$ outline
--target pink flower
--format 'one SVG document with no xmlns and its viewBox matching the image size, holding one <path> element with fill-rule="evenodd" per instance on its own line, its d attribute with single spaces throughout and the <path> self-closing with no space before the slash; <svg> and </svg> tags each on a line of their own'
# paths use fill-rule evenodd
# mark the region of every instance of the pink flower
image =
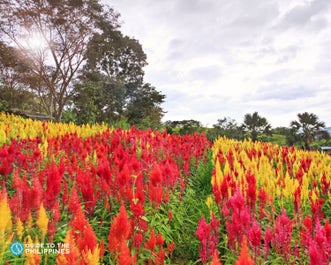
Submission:
<svg viewBox="0 0 331 265">
<path fill-rule="evenodd" d="M 283 209 L 281 215 L 276 218 L 274 230 L 273 244 L 273 248 L 274 246 L 276 252 L 283 256 L 283 258 L 287 260 L 289 256 L 292 252 L 291 247 L 292 229 L 292 225 L 291 221 L 289 217 L 287 217 L 285 209 Z"/>
<path fill-rule="evenodd" d="M 254 220 L 251 228 L 249 229 L 248 234 L 248 240 L 251 246 L 254 251 L 255 260 L 256 258 L 256 257 L 260 255 L 260 248 L 262 235 L 262 231 L 260 225 Z"/>
</svg>

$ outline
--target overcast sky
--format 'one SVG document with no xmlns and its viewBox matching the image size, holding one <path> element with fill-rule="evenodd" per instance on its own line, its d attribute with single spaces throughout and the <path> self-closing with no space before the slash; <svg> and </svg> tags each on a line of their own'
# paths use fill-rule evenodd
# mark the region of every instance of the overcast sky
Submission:
<svg viewBox="0 0 331 265">
<path fill-rule="evenodd" d="M 229 117 L 242 124 L 245 113 L 257 112 L 268 120 L 273 127 L 282 126 L 288 127 L 291 121 L 297 119 L 297 114 L 307 111 L 316 114 L 327 126 L 331 126 L 331 0 L 161 0 L 104 0 L 121 14 L 122 28 L 123 33 L 138 40 L 147 55 L 148 65 L 145 69 L 145 82 L 151 83 L 157 90 L 166 95 L 166 101 L 162 106 L 166 113 L 163 120 L 177 120 L 192 119 L 200 121 L 204 126 L 211 126 L 224 117 Z"/>
</svg>

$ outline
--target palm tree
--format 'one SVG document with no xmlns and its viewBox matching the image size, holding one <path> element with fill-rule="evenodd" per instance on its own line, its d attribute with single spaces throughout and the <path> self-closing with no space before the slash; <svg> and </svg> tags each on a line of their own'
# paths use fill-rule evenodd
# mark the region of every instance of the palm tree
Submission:
<svg viewBox="0 0 331 265">
<path fill-rule="evenodd" d="M 252 141 L 257 141 L 259 133 L 265 133 L 269 135 L 271 135 L 271 126 L 268 122 L 266 118 L 259 116 L 258 112 L 254 112 L 253 114 L 246 114 L 244 117 L 244 124 L 243 122 L 242 127 L 245 131 L 250 132 L 250 134 Z"/>
<path fill-rule="evenodd" d="M 325 123 L 320 121 L 316 115 L 312 113 L 304 112 L 305 113 L 300 113 L 296 116 L 298 116 L 298 121 L 292 121 L 290 125 L 292 130 L 294 134 L 300 137 L 304 141 L 306 150 L 309 150 L 314 136 L 321 131 L 322 128 L 325 128 Z"/>
</svg>

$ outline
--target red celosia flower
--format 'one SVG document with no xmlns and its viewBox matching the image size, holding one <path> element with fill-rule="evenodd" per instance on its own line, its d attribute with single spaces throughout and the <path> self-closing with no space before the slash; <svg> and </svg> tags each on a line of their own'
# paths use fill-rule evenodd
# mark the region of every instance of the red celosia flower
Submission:
<svg viewBox="0 0 331 265">
<path fill-rule="evenodd" d="M 135 218 L 139 218 L 144 215 L 144 211 L 143 206 L 139 201 L 136 203 L 135 203 L 132 201 L 131 200 L 130 207 L 130 208 Z"/>
<path fill-rule="evenodd" d="M 160 248 L 164 243 L 164 240 L 161 233 L 158 233 L 158 235 L 156 239 L 156 246 L 157 244 Z"/>
<path fill-rule="evenodd" d="M 104 239 L 102 239 L 100 243 L 100 247 L 99 245 L 100 251 L 100 257 L 101 259 L 104 255 L 105 251 Z"/>
<path fill-rule="evenodd" d="M 225 175 L 220 185 L 221 199 L 224 200 L 228 198 L 228 192 L 229 188 L 228 185 L 228 178 L 230 178 L 230 176 L 229 175 Z M 216 186 L 216 183 L 215 184 Z"/>
<path fill-rule="evenodd" d="M 317 220 L 316 225 L 314 238 L 310 241 L 309 248 L 310 264 L 328 265 L 331 257 L 331 247 L 329 243 L 326 232 L 323 226 L 322 227 L 319 220 Z"/>
<path fill-rule="evenodd" d="M 204 216 L 201 217 L 203 218 L 199 221 L 197 230 L 195 234 L 198 238 L 200 242 L 199 251 L 199 256 L 202 262 L 206 264 L 207 260 L 211 258 L 214 252 L 217 248 L 217 247 L 219 240 L 219 234 L 218 229 L 220 221 L 215 218 L 214 214 L 213 213 L 211 223 L 209 224 L 206 223 Z"/>
<path fill-rule="evenodd" d="M 328 194 L 329 189 L 330 191 L 330 182 L 326 180 L 326 173 L 324 172 L 322 177 L 321 180 L 321 186 L 322 192 L 326 197 Z"/>
<path fill-rule="evenodd" d="M 273 245 L 274 248 L 276 252 L 283 256 L 284 259 L 287 260 L 289 255 L 292 253 L 291 247 L 292 231 L 292 225 L 291 221 L 289 217 L 287 217 L 285 209 L 283 209 L 281 215 L 276 218 L 274 230 Z"/>
<path fill-rule="evenodd" d="M 46 185 L 47 186 L 45 194 L 45 202 L 47 209 L 51 209 L 53 206 L 61 189 L 61 183 L 62 173 L 60 169 L 55 163 L 56 162 L 52 162 L 51 165 L 48 165 L 46 170 L 47 174 Z M 64 168 L 63 164 L 62 167 Z"/>
<path fill-rule="evenodd" d="M 172 242 L 167 245 L 167 249 L 169 255 L 170 254 L 174 251 L 175 247 L 174 241 L 172 239 Z"/>
<path fill-rule="evenodd" d="M 111 224 L 111 226 L 108 238 L 108 243 L 109 241 L 108 248 L 111 253 L 119 252 L 121 248 L 122 242 L 127 240 L 126 239 L 128 238 L 130 231 L 130 225 L 127 213 L 125 208 L 122 204 L 120 208 L 120 213 L 115 217 Z"/>
<path fill-rule="evenodd" d="M 307 215 L 304 219 L 302 223 L 302 227 L 300 233 L 300 243 L 304 246 L 308 248 L 310 240 L 311 240 L 313 233 L 313 222 L 310 216 Z"/>
<path fill-rule="evenodd" d="M 134 235 L 133 242 L 132 244 L 134 248 L 139 249 L 141 248 L 143 240 L 143 235 L 140 233 L 138 233 Z"/>
<path fill-rule="evenodd" d="M 272 241 L 273 235 L 272 231 L 270 230 L 272 229 L 267 228 L 265 229 L 264 244 L 264 258 L 267 259 L 269 254 L 269 252 L 271 245 L 270 245 Z"/>
<path fill-rule="evenodd" d="M 150 174 L 150 181 L 153 186 L 156 186 L 162 182 L 162 173 L 158 164 L 154 163 L 153 166 L 152 170 Z"/>
<path fill-rule="evenodd" d="M 71 213 L 75 213 L 81 206 L 80 198 L 79 197 L 75 186 L 73 186 L 71 192 L 71 196 L 68 205 L 68 212 Z"/>
<path fill-rule="evenodd" d="M 226 202 L 224 201 L 222 204 L 222 213 L 224 217 L 225 217 L 229 216 L 230 212 Z"/>
<path fill-rule="evenodd" d="M 173 216 L 171 211 L 169 209 L 168 216 L 169 224 L 172 220 Z"/>
<path fill-rule="evenodd" d="M 71 226 L 72 224 L 73 228 L 74 233 L 73 234 L 77 245 L 80 251 L 86 250 L 85 251 L 89 250 L 94 251 L 95 247 L 97 247 L 97 238 L 92 227 L 89 223 L 81 209 L 79 208 L 75 213 L 71 221 Z"/>
<path fill-rule="evenodd" d="M 324 199 L 323 198 L 319 198 L 315 200 L 317 201 L 313 201 L 312 196 L 310 196 L 310 200 L 311 206 L 310 204 L 312 215 L 313 220 L 315 223 L 318 218 L 320 220 L 324 218 L 324 213 L 322 209 L 324 203 Z M 310 193 L 312 192 L 311 190 Z"/>
<path fill-rule="evenodd" d="M 244 198 L 238 189 L 235 194 L 229 199 L 229 208 L 231 209 L 232 215 L 229 216 L 226 222 L 226 225 L 228 233 L 228 243 L 231 249 L 236 250 L 236 242 L 241 243 L 243 236 L 247 234 L 248 230 L 250 227 L 251 218 L 251 214 L 250 209 L 246 207 L 244 202 Z"/>
<path fill-rule="evenodd" d="M 246 239 L 244 239 L 242 244 L 242 248 L 241 249 L 240 254 L 235 264 L 236 265 L 253 265 L 253 262 L 249 255 L 248 250 Z"/>
<path fill-rule="evenodd" d="M 119 186 L 122 187 L 129 184 L 130 176 L 130 174 L 129 169 L 127 164 L 126 163 L 123 167 L 123 168 L 120 172 L 116 174 L 118 176 L 117 179 Z"/>
<path fill-rule="evenodd" d="M 154 252 L 156 244 L 156 240 L 155 233 L 153 228 L 151 228 L 149 240 L 146 242 L 144 246 L 152 252 Z"/>
<path fill-rule="evenodd" d="M 264 208 L 266 204 L 267 196 L 267 194 L 263 188 L 260 188 L 259 191 L 259 196 L 258 194 L 259 202 L 259 219 L 261 220 L 264 216 Z"/>
<path fill-rule="evenodd" d="M 247 185 L 248 185 L 246 192 L 246 196 L 247 202 L 251 209 L 253 210 L 255 209 L 256 197 L 256 188 L 257 190 L 256 184 L 256 180 L 254 174 L 250 171 L 252 170 L 248 170 L 246 174 Z"/>
<path fill-rule="evenodd" d="M 294 192 L 294 207 L 295 213 L 299 213 L 300 209 L 301 201 L 301 187 L 303 186 L 298 186 L 298 187 Z"/>
<path fill-rule="evenodd" d="M 260 225 L 256 222 L 258 221 L 254 220 L 252 226 L 248 232 L 248 240 L 251 246 L 254 251 L 254 258 L 256 261 L 257 256 L 261 255 L 260 254 L 260 248 L 262 235 L 262 231 Z"/>
<path fill-rule="evenodd" d="M 161 250 L 157 253 L 155 260 L 155 265 L 162 265 L 164 264 L 165 256 L 166 253 L 165 252 L 163 249 L 159 249 Z"/>
<path fill-rule="evenodd" d="M 227 159 L 231 170 L 233 171 L 234 169 L 234 155 L 232 149 L 231 149 L 227 152 L 226 157 Z"/>
<path fill-rule="evenodd" d="M 42 201 L 43 191 L 42 185 L 41 184 L 37 175 L 35 174 L 33 178 L 33 188 L 31 189 L 30 196 L 32 201 L 32 205 L 31 205 L 34 210 L 39 209 Z"/>
</svg>

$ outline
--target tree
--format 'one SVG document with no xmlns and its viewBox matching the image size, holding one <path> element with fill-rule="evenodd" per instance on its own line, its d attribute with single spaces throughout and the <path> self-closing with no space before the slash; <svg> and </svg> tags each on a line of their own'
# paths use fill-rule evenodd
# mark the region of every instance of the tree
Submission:
<svg viewBox="0 0 331 265">
<path fill-rule="evenodd" d="M 89 43 L 93 36 L 101 31 L 105 28 L 109 31 L 118 28 L 118 15 L 113 9 L 104 7 L 100 4 L 98 0 L 41 0 L 37 1 L 31 0 L 2 0 L 0 3 L 0 40 L 12 47 L 20 51 L 21 58 L 28 67 L 31 74 L 31 81 L 27 84 L 29 88 L 37 94 L 47 114 L 55 117 L 56 122 L 60 120 L 65 107 L 75 92 L 74 81 L 77 74 L 86 61 L 86 51 Z M 36 40 L 39 40 L 38 46 Z"/>
<path fill-rule="evenodd" d="M 216 124 L 214 124 L 212 128 L 207 131 L 207 137 L 210 141 L 214 141 L 217 137 L 222 136 L 224 136 L 228 138 L 234 138 L 232 139 L 242 140 L 243 138 L 243 133 L 242 129 L 237 123 L 234 119 L 232 119 L 229 117 L 225 117 L 222 119 L 218 119 Z"/>
<path fill-rule="evenodd" d="M 118 31 L 109 31 L 107 27 L 102 34 L 95 34 L 88 45 L 87 56 L 87 62 L 82 73 L 82 77 L 79 85 L 83 88 L 76 91 L 78 91 L 74 99 L 76 113 L 84 113 L 86 110 L 83 102 L 94 102 L 94 104 L 87 104 L 93 107 L 98 122 L 103 121 L 111 124 L 116 123 L 124 119 L 130 124 L 142 128 L 150 127 L 155 129 L 160 127 L 163 114 L 160 104 L 164 102 L 164 96 L 148 83 L 144 83 L 144 74 L 143 67 L 147 64 L 146 59 L 146 55 L 138 41 L 123 35 Z M 98 97 L 89 98 L 83 95 L 89 94 L 95 89 L 91 87 L 95 82 L 95 88 L 99 90 Z"/>
<path fill-rule="evenodd" d="M 253 114 L 246 114 L 244 117 L 244 121 L 242 125 L 243 130 L 249 133 L 252 140 L 252 141 L 256 141 L 258 140 L 258 136 L 262 134 L 263 133 L 269 135 L 271 135 L 271 126 L 268 122 L 266 118 L 259 116 L 258 112 L 254 112 Z"/>
<path fill-rule="evenodd" d="M 0 110 L 5 111 L 10 111 L 10 109 L 18 109 L 32 111 L 38 111 L 38 103 L 35 99 L 34 94 L 30 91 L 26 90 L 26 87 L 21 83 L 29 81 L 29 74 L 28 67 L 19 59 L 17 50 L 13 48 L 8 46 L 4 43 L 0 41 Z"/>
<path fill-rule="evenodd" d="M 161 119 L 164 113 L 160 105 L 164 102 L 165 96 L 159 92 L 153 87 L 148 83 L 139 87 L 131 97 L 131 99 L 126 108 L 125 115 L 131 125 L 135 125 L 139 128 L 144 129 L 147 127 L 154 129 L 160 129 L 161 125 Z"/>
<path fill-rule="evenodd" d="M 197 133 L 201 133 L 203 130 L 202 124 L 198 121 L 194 120 L 183 120 L 179 121 L 166 121 L 164 124 L 167 132 L 171 134 L 178 134 L 182 135 L 189 134 Z"/>
<path fill-rule="evenodd" d="M 316 115 L 312 113 L 305 112 L 303 113 L 299 113 L 297 114 L 298 118 L 298 121 L 291 121 L 290 125 L 292 132 L 292 137 L 294 137 L 296 141 L 300 140 L 304 141 L 304 145 L 307 150 L 310 150 L 313 139 L 318 133 L 320 133 L 321 129 L 325 128 L 325 123 L 320 121 Z"/>
</svg>

